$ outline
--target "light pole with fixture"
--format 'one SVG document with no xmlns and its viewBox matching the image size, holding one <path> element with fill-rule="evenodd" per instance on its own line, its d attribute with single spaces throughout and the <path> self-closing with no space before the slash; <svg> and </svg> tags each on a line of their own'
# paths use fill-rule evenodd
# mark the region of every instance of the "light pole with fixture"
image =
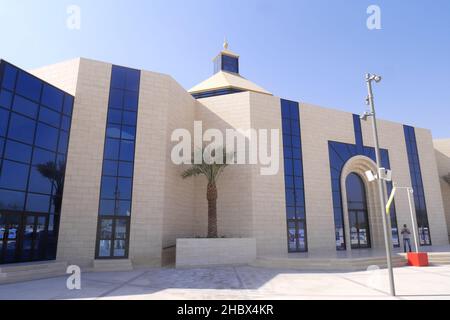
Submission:
<svg viewBox="0 0 450 320">
<path fill-rule="evenodd" d="M 364 113 L 360 118 L 365 121 L 369 118 L 367 117 L 372 117 L 372 124 L 375 146 L 375 150 L 377 169 L 379 196 L 382 219 L 384 230 L 384 236 L 387 260 L 387 264 L 389 276 L 390 292 L 391 296 L 395 296 L 395 289 L 394 276 L 392 264 L 391 234 L 390 228 L 387 220 L 385 195 L 384 184 L 383 186 L 386 170 L 381 168 L 381 155 L 379 143 L 377 123 L 374 103 L 374 99 L 372 87 L 372 81 L 379 83 L 382 79 L 379 75 L 366 74 L 366 80 L 368 91 L 367 103 L 370 107 L 370 111 Z"/>
</svg>

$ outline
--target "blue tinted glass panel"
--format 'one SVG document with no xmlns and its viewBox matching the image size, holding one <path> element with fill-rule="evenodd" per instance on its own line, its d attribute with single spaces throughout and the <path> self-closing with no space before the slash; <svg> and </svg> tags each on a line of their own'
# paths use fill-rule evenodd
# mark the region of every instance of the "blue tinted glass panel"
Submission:
<svg viewBox="0 0 450 320">
<path fill-rule="evenodd" d="M 42 82 L 36 78 L 22 71 L 19 71 L 16 87 L 16 92 L 36 102 L 39 102 L 41 94 Z"/>
<path fill-rule="evenodd" d="M 8 137 L 25 143 L 32 144 L 34 135 L 35 127 L 36 123 L 32 120 L 27 118 L 20 115 L 12 114 L 10 119 Z"/>
<path fill-rule="evenodd" d="M 131 71 L 127 72 L 126 85 L 125 89 L 132 91 L 138 92 L 139 91 L 140 79 L 140 72 L 136 70 Z"/>
<path fill-rule="evenodd" d="M 69 131 L 71 124 L 71 118 L 70 118 L 66 116 L 62 116 L 61 127 L 62 130 Z"/>
<path fill-rule="evenodd" d="M 138 106 L 138 94 L 134 92 L 125 92 L 124 99 L 124 109 L 129 110 L 136 111 Z"/>
<path fill-rule="evenodd" d="M 59 128 L 60 127 L 61 117 L 60 113 L 58 113 L 49 109 L 43 107 L 43 108 L 40 109 L 39 116 L 39 121 L 48 124 L 57 128 Z"/>
<path fill-rule="evenodd" d="M 13 97 L 12 93 L 6 90 L 1 90 L 0 93 L 0 106 L 5 108 L 10 109 L 11 107 L 12 101 L 12 97 Z"/>
<path fill-rule="evenodd" d="M 124 113 L 123 111 L 123 124 L 125 125 L 136 126 L 137 120 L 137 113 L 133 112 L 129 112 L 125 111 Z"/>
<path fill-rule="evenodd" d="M 22 191 L 26 190 L 27 183 L 29 170 L 29 166 L 25 164 L 22 164 L 5 160 L 3 161 L 2 170 L 0 176 L 0 188 L 10 189 Z"/>
<path fill-rule="evenodd" d="M 16 95 L 14 99 L 13 105 L 12 109 L 17 112 L 32 118 L 36 119 L 38 111 L 39 108 L 37 104 L 29 100 Z"/>
<path fill-rule="evenodd" d="M 238 58 L 231 57 L 226 55 L 222 55 L 222 70 L 225 71 L 236 73 L 239 73 L 238 60 Z"/>
<path fill-rule="evenodd" d="M 48 167 L 44 165 L 46 164 L 35 167 L 32 167 L 31 171 L 29 184 L 28 189 L 28 191 L 37 193 L 50 194 L 51 194 L 52 188 L 52 184 L 50 180 L 44 176 L 44 174 L 47 168 Z"/>
<path fill-rule="evenodd" d="M 118 162 L 116 161 L 105 160 L 103 163 L 103 175 L 109 176 L 113 176 L 113 177 L 117 176 L 118 170 Z"/>
<path fill-rule="evenodd" d="M 21 162 L 30 163 L 31 159 L 32 150 L 31 146 L 9 140 L 6 144 L 5 154 L 5 158 L 8 159 Z"/>
<path fill-rule="evenodd" d="M 68 133 L 64 132 L 61 132 L 60 134 L 58 146 L 58 152 L 64 154 L 66 154 L 68 150 Z"/>
<path fill-rule="evenodd" d="M 71 96 L 66 94 L 64 99 L 63 112 L 66 115 L 70 117 L 71 115 L 72 117 L 73 106 L 74 102 L 74 98 Z"/>
<path fill-rule="evenodd" d="M 108 125 L 106 129 L 106 136 L 109 138 L 113 138 L 120 139 L 121 137 L 121 126 L 119 125 L 110 124 L 112 125 Z"/>
<path fill-rule="evenodd" d="M 99 214 L 102 215 L 110 216 L 115 215 L 116 210 L 116 206 L 118 202 L 117 200 L 101 200 L 100 203 L 100 210 Z"/>
<path fill-rule="evenodd" d="M 121 124 L 122 120 L 122 112 L 123 111 L 119 110 L 110 109 L 108 112 L 108 124 Z"/>
<path fill-rule="evenodd" d="M 122 126 L 121 131 L 122 129 L 122 133 L 121 138 L 127 140 L 135 140 L 136 132 L 136 127 L 124 126 Z"/>
<path fill-rule="evenodd" d="M 9 89 L 13 91 L 15 88 L 15 84 L 17 73 L 17 69 L 13 67 L 8 64 L 5 64 L 4 72 L 3 76 L 2 87 Z"/>
<path fill-rule="evenodd" d="M 118 181 L 118 193 L 116 196 L 118 199 L 131 200 L 132 180 L 128 178 L 119 178 Z"/>
<path fill-rule="evenodd" d="M 104 177 L 102 178 L 101 197 L 103 199 L 115 199 L 118 191 L 117 188 L 117 178 L 113 177 Z"/>
<path fill-rule="evenodd" d="M 51 151 L 56 151 L 57 149 L 58 137 L 58 130 L 54 128 L 44 124 L 39 123 L 37 128 L 36 135 L 36 139 L 35 144 L 40 147 L 46 149 L 53 150 Z"/>
<path fill-rule="evenodd" d="M 12 191 L 8 190 L 0 189 L 0 208 L 6 210 L 22 211 L 24 209 L 25 197 L 25 193 L 21 192 Z"/>
<path fill-rule="evenodd" d="M 126 69 L 121 67 L 115 66 L 113 66 L 112 72 L 111 83 L 111 87 L 113 88 L 124 89 L 126 85 L 126 80 L 127 74 Z"/>
<path fill-rule="evenodd" d="M 45 213 L 49 212 L 50 200 L 50 196 L 33 194 L 28 194 L 27 198 L 26 207 L 26 211 L 33 212 L 40 212 Z"/>
<path fill-rule="evenodd" d="M 119 140 L 111 139 L 106 139 L 105 147 L 105 151 L 104 158 L 107 159 L 114 160 L 118 160 L 119 158 L 120 141 Z"/>
<path fill-rule="evenodd" d="M 121 109 L 123 108 L 124 92 L 121 90 L 115 89 L 111 89 L 110 94 L 110 99 L 109 104 L 110 108 Z"/>
<path fill-rule="evenodd" d="M 0 108 L 0 136 L 6 136 L 7 126 L 8 122 L 9 112 L 5 110 Z"/>
<path fill-rule="evenodd" d="M 134 159 L 134 142 L 130 141 L 123 141 L 121 142 L 120 153 L 120 158 L 118 158 L 122 161 L 133 161 Z"/>
<path fill-rule="evenodd" d="M 46 106 L 56 111 L 61 112 L 62 112 L 63 103 L 64 95 L 61 91 L 49 85 L 45 84 L 44 83 L 42 94 L 42 98 L 41 103 Z"/>
<path fill-rule="evenodd" d="M 52 152 L 45 150 L 37 148 L 34 149 L 32 164 L 36 165 L 39 164 L 45 164 L 49 162 L 54 162 L 55 160 L 56 154 Z"/>
<path fill-rule="evenodd" d="M 125 162 L 121 162 L 120 161 L 119 166 L 118 176 L 125 177 L 132 177 L 133 175 L 133 164 L 131 163 Z"/>
</svg>

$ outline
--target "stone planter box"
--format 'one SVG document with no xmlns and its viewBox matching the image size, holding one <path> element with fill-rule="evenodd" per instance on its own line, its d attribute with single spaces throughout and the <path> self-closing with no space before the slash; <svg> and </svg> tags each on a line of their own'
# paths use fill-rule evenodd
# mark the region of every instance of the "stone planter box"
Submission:
<svg viewBox="0 0 450 320">
<path fill-rule="evenodd" d="M 232 238 L 228 239 L 177 239 L 176 252 L 176 268 L 199 267 L 215 266 L 238 265 L 245 265 L 253 263 L 256 259 L 256 240 L 249 238 Z"/>
</svg>

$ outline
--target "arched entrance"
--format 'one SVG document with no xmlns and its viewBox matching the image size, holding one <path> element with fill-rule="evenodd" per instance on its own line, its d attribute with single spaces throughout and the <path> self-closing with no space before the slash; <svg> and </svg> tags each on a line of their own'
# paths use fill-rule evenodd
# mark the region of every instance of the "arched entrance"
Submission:
<svg viewBox="0 0 450 320">
<path fill-rule="evenodd" d="M 346 179 L 346 188 L 348 212 L 349 226 L 351 249 L 364 249 L 371 248 L 370 231 L 367 200 L 365 186 L 361 177 L 357 173 L 351 172 Z"/>
</svg>

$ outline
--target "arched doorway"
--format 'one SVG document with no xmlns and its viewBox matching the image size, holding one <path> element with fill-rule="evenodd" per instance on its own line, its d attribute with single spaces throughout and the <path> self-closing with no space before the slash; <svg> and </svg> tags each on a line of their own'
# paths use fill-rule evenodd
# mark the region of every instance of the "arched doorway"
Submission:
<svg viewBox="0 0 450 320">
<path fill-rule="evenodd" d="M 370 232 L 367 201 L 366 192 L 363 180 L 357 173 L 351 172 L 346 179 L 346 188 L 348 211 L 349 225 L 351 248 L 354 249 L 364 249 L 371 248 Z"/>
</svg>

